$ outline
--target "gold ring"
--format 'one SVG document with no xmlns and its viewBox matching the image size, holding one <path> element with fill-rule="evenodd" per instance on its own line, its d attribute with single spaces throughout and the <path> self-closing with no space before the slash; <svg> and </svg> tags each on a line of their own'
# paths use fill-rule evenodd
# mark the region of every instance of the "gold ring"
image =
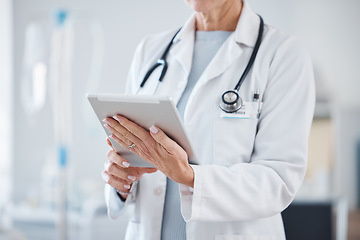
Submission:
<svg viewBox="0 0 360 240">
<path fill-rule="evenodd" d="M 135 147 L 137 145 L 133 143 L 130 145 L 129 146 L 130 150 L 131 149 Z"/>
</svg>

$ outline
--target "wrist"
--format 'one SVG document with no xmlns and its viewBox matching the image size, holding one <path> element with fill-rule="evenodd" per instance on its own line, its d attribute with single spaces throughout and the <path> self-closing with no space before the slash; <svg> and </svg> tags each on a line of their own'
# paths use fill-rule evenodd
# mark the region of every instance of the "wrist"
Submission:
<svg viewBox="0 0 360 240">
<path fill-rule="evenodd" d="M 185 177 L 183 182 L 181 183 L 189 187 L 194 188 L 194 183 L 195 175 L 192 167 L 188 164 L 187 166 L 187 170 L 185 172 Z"/>
</svg>

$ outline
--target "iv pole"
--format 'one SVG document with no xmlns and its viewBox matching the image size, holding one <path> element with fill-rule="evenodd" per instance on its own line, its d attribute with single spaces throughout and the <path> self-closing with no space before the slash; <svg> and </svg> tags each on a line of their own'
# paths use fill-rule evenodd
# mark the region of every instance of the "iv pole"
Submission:
<svg viewBox="0 0 360 240">
<path fill-rule="evenodd" d="M 58 207 L 58 220 L 59 240 L 65 240 L 68 238 L 67 219 L 67 168 L 69 156 L 69 152 L 71 137 L 71 72 L 73 45 L 73 34 L 72 27 L 69 21 L 68 13 L 62 9 L 55 12 L 55 25 L 52 32 L 50 52 L 49 73 L 49 80 L 52 87 L 52 96 L 55 137 L 55 143 L 59 169 L 59 184 Z"/>
</svg>

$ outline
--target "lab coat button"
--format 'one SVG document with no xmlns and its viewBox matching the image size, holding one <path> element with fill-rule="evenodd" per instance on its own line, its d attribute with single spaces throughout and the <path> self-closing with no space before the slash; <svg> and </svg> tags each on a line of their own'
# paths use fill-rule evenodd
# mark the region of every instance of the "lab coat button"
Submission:
<svg viewBox="0 0 360 240">
<path fill-rule="evenodd" d="M 180 81 L 177 85 L 178 90 L 181 90 L 185 87 L 186 83 L 185 81 Z"/>
<path fill-rule="evenodd" d="M 160 196 L 162 193 L 163 195 L 163 191 L 164 192 L 162 187 L 159 187 L 155 189 L 155 195 Z"/>
</svg>

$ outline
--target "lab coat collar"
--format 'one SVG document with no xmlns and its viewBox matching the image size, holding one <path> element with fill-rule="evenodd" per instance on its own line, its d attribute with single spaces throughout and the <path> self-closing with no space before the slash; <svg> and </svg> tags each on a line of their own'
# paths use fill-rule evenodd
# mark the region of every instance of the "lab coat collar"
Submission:
<svg viewBox="0 0 360 240">
<path fill-rule="evenodd" d="M 170 51 L 183 67 L 188 74 L 191 68 L 193 51 L 195 38 L 195 27 L 196 19 L 194 13 L 185 23 L 175 38 L 173 44 L 173 46 Z M 233 39 L 235 45 L 240 44 L 244 44 L 251 47 L 254 47 L 257 39 L 260 20 L 258 15 L 252 11 L 249 5 L 246 0 L 243 0 L 243 4 L 242 11 L 235 30 Z M 228 59 L 229 65 L 237 55 L 241 54 L 242 50 L 236 48 L 236 46 L 232 46 L 233 51 L 237 52 L 237 54 L 229 54 L 233 56 Z M 207 77 L 213 77 L 221 73 L 225 69 L 227 68 L 228 64 L 222 64 L 224 69 L 219 69 L 215 72 L 213 72 Z"/>
<path fill-rule="evenodd" d="M 174 40 L 174 44 L 185 39 L 193 38 L 192 39 L 194 40 L 195 32 L 196 28 L 195 30 L 196 22 L 195 13 L 191 15 L 191 16 L 185 23 L 181 28 L 181 29 L 177 35 Z"/>
<path fill-rule="evenodd" d="M 260 21 L 259 17 L 250 7 L 247 1 L 248 0 L 243 0 L 243 5 L 240 17 L 237 26 L 235 30 L 235 40 L 237 43 L 241 43 L 251 47 L 254 47 L 258 36 L 258 33 Z"/>
<path fill-rule="evenodd" d="M 175 38 L 173 44 L 173 46 L 170 51 L 183 67 L 187 73 L 189 73 L 191 68 L 193 51 L 195 38 L 195 14 L 193 14 L 186 22 L 183 26 L 180 31 Z"/>
</svg>

